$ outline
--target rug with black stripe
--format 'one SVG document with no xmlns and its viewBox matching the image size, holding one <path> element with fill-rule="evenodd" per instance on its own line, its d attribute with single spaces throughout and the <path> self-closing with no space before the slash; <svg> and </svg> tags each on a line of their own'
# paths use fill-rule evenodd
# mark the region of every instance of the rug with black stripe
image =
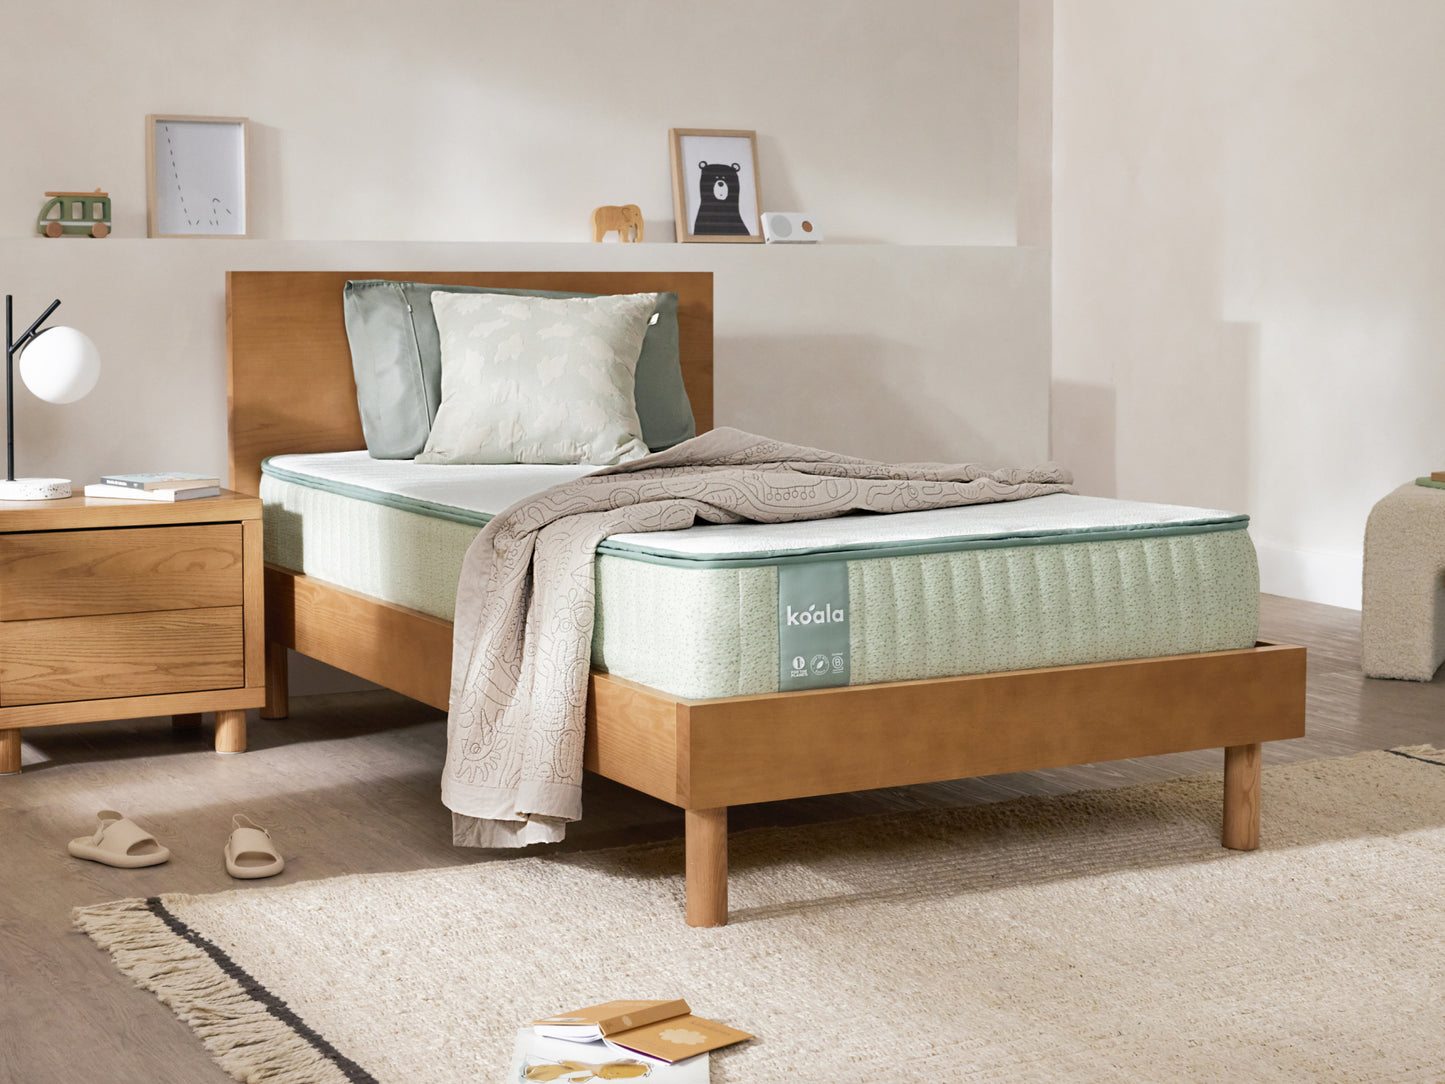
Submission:
<svg viewBox="0 0 1445 1084">
<path fill-rule="evenodd" d="M 1261 850 L 1242 854 L 1219 847 L 1220 781 L 1217 776 L 956 809 L 742 833 L 731 838 L 731 924 L 692 930 L 683 923 L 680 843 L 483 862 L 457 868 L 343 878 L 206 895 L 126 900 L 76 910 L 75 920 L 135 983 L 166 1002 L 236 1079 L 274 1084 L 457 1084 L 506 1080 L 517 1028 L 540 1016 L 609 999 L 685 997 L 695 1012 L 751 1031 L 757 1039 L 713 1053 L 713 1081 L 1441 1081 L 1445 1072 L 1445 751 L 1419 747 L 1265 768 Z"/>
</svg>

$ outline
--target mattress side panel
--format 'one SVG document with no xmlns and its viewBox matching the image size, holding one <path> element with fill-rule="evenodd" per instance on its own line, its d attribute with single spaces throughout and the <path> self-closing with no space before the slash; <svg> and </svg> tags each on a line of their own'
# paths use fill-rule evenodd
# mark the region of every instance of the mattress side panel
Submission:
<svg viewBox="0 0 1445 1084">
<path fill-rule="evenodd" d="M 852 685 L 1240 648 L 1254 645 L 1259 629 L 1258 567 L 1247 531 L 1233 531 L 1047 546 L 1026 546 L 848 561 Z M 598 617 L 593 640 L 594 665 L 679 696 L 698 699 L 775 692 L 779 687 L 777 575 L 775 567 L 685 569 L 602 554 L 597 561 Z"/>
<path fill-rule="evenodd" d="M 264 522 L 264 553 L 267 562 L 448 621 L 452 620 L 462 559 L 481 528 L 263 476 L 260 488 Z"/>
<path fill-rule="evenodd" d="M 850 685 L 1252 647 L 1258 635 L 1259 596 L 1256 554 L 1246 531 L 1231 531 L 1122 541 L 994 549 L 849 562 L 849 591 L 852 605 Z"/>
<path fill-rule="evenodd" d="M 1258 568 L 1247 530 L 1217 530 L 1204 533 L 977 549 L 846 561 L 850 603 L 850 685 L 1247 647 L 1258 635 Z M 680 696 L 696 699 L 775 692 L 779 687 L 777 566 L 695 567 L 602 554 L 596 560 L 597 614 L 593 637 L 593 664 L 614 674 Z M 266 477 L 262 481 L 267 561 L 450 621 L 462 562 L 478 528 Z"/>
<path fill-rule="evenodd" d="M 698 569 L 649 563 L 603 554 L 596 559 L 597 604 L 592 647 L 593 665 L 608 672 L 682 697 L 698 699 L 778 691 L 777 568 L 764 566 L 729 569 Z"/>
</svg>

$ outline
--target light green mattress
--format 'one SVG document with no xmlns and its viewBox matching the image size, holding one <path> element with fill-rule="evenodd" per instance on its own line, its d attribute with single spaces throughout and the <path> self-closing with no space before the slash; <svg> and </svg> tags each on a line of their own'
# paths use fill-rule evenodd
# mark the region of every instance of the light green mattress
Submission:
<svg viewBox="0 0 1445 1084">
<path fill-rule="evenodd" d="M 1256 642 L 1258 621 L 1258 569 L 1244 516 L 1062 495 L 971 509 L 760 527 L 699 527 L 663 535 L 628 535 L 606 540 L 596 560 L 597 612 L 593 642 L 593 665 L 628 679 L 694 700 L 838 684 L 859 684 L 1246 647 Z M 262 481 L 267 561 L 450 621 L 463 555 L 484 521 L 501 507 L 436 515 L 435 493 L 425 506 L 397 494 L 370 500 L 366 485 L 344 484 L 269 465 Z M 813 610 L 821 625 L 830 613 L 847 621 L 833 629 L 796 626 L 813 584 L 831 579 L 834 602 Z M 831 648 L 793 647 L 794 638 L 834 635 Z M 938 539 L 919 536 L 929 523 L 946 527 Z M 879 541 L 886 520 L 906 524 Z M 1040 527 L 1025 528 L 1030 506 Z"/>
</svg>

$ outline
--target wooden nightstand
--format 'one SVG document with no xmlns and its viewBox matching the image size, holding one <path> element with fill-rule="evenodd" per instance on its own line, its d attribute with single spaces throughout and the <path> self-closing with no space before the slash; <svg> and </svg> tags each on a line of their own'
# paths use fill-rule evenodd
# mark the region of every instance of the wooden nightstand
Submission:
<svg viewBox="0 0 1445 1084">
<path fill-rule="evenodd" d="M 173 503 L 77 497 L 48 501 L 0 503 L 0 774 L 20 771 L 20 728 L 169 714 L 177 726 L 195 725 L 202 711 L 215 711 L 217 752 L 241 752 L 246 744 L 245 709 L 264 704 L 263 567 L 260 500 L 223 489 L 221 496 Z"/>
</svg>

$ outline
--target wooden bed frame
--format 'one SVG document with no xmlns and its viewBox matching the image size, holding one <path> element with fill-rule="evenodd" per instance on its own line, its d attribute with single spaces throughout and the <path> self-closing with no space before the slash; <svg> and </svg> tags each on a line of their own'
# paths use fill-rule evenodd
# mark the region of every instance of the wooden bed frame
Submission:
<svg viewBox="0 0 1445 1084">
<path fill-rule="evenodd" d="M 727 920 L 727 808 L 732 805 L 1224 747 L 1223 845 L 1239 850 L 1258 846 L 1261 743 L 1305 734 L 1305 649 L 1265 642 L 1248 649 L 853 687 L 692 701 L 596 671 L 591 675 L 585 767 L 685 810 L 686 921 L 695 926 L 721 925 Z M 712 275 L 694 272 L 445 273 L 441 272 L 229 272 L 227 278 L 228 385 L 231 489 L 258 494 L 261 460 L 272 454 L 353 450 L 364 447 L 342 315 L 342 286 L 350 277 L 612 293 L 670 290 L 678 294 L 683 374 L 701 433 L 712 426 Z M 263 717 L 286 715 L 288 647 L 438 708 L 448 708 L 452 625 L 435 618 L 274 566 L 266 570 L 267 702 Z"/>
</svg>

